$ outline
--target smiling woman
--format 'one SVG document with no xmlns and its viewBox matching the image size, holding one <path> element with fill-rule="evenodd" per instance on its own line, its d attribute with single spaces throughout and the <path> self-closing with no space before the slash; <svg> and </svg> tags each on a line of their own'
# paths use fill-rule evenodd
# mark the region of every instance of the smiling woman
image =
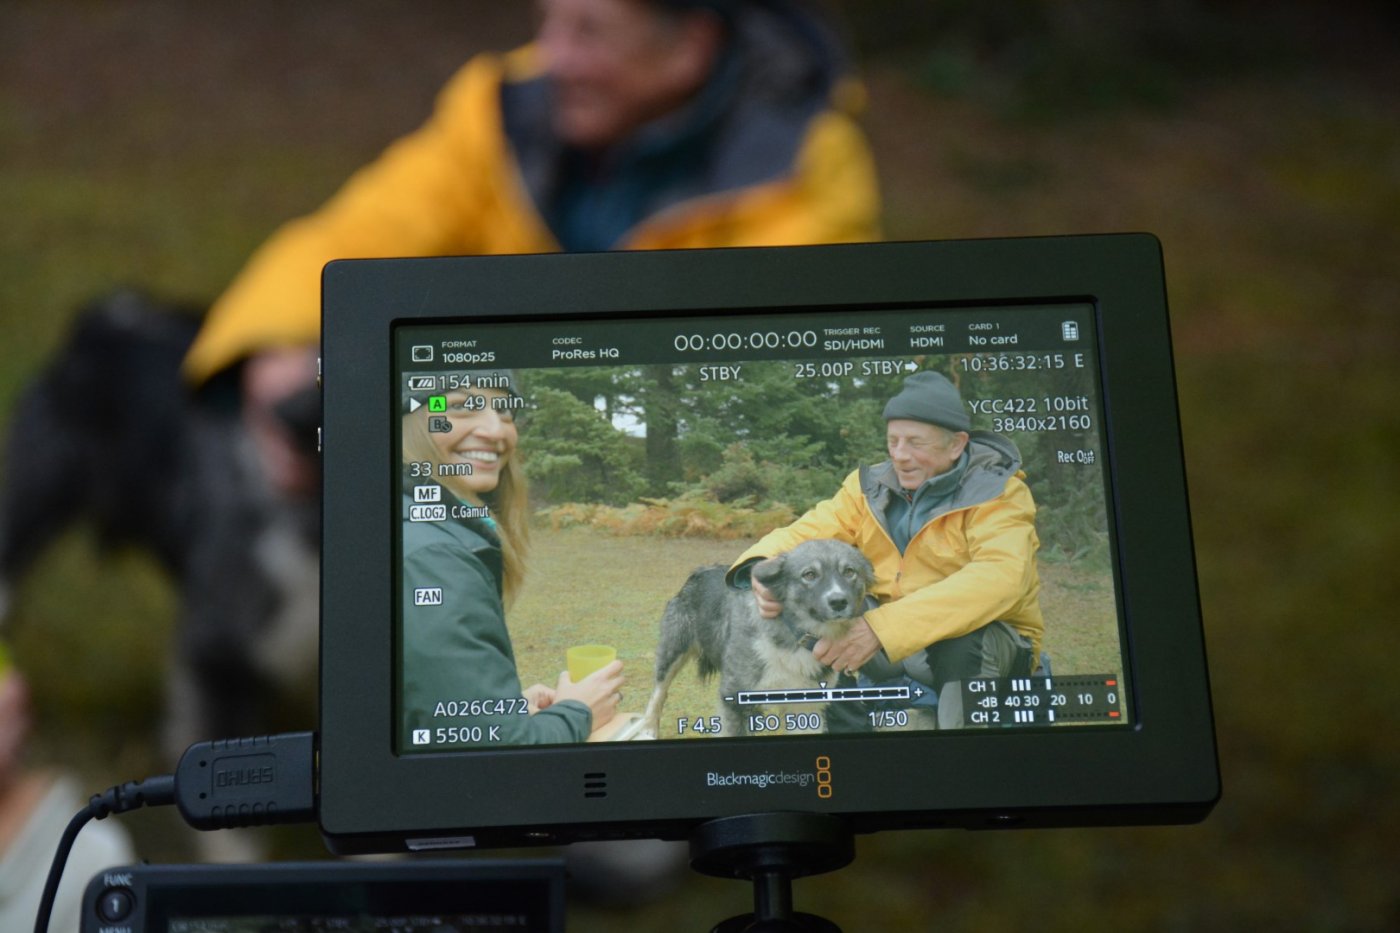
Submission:
<svg viewBox="0 0 1400 933">
<path fill-rule="evenodd" d="M 505 371 L 474 371 L 444 375 L 432 380 L 433 388 L 406 393 L 403 398 L 403 464 L 415 481 L 438 484 L 463 504 L 484 507 L 480 514 L 494 536 L 500 539 L 504 599 L 508 603 L 514 598 L 524 574 L 528 537 L 526 480 L 519 458 L 515 455 L 518 439 L 513 413 L 519 396 L 512 386 L 513 374 Z"/>
<path fill-rule="evenodd" d="M 503 472 L 512 462 L 518 436 L 509 402 L 510 395 L 502 389 L 456 390 L 441 397 L 446 420 L 426 425 L 427 436 L 438 464 L 437 474 L 450 489 L 466 502 L 476 505 L 485 505 L 482 496 L 496 490 Z M 420 432 L 425 428 L 420 417 L 415 423 Z M 433 430 L 438 425 L 447 430 Z"/>
<path fill-rule="evenodd" d="M 523 578 L 526 546 L 526 484 L 517 453 L 518 435 L 513 413 L 521 396 L 511 387 L 515 376 L 505 369 L 416 376 L 402 395 L 402 461 L 406 481 L 402 525 L 404 620 L 399 651 L 416 665 L 402 683 L 404 708 L 433 711 L 427 729 L 421 721 L 403 729 L 403 742 L 416 746 L 445 741 L 473 745 L 505 741 L 521 744 L 579 742 L 615 715 L 622 685 L 622 662 L 614 662 L 575 682 L 566 671 L 559 673 L 557 685 L 522 687 L 504 614 Z M 488 714 L 479 712 L 485 700 L 494 701 Z M 452 709 L 476 711 L 458 716 Z"/>
</svg>

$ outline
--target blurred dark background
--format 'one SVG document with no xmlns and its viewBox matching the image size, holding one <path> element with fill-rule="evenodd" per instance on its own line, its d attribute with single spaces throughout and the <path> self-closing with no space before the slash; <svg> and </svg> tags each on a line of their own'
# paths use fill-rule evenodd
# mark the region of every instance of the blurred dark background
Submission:
<svg viewBox="0 0 1400 933">
<path fill-rule="evenodd" d="M 1400 748 L 1394 667 L 1400 659 L 1396 457 L 1400 450 L 1400 17 L 1389 4 L 1168 0 L 849 0 L 840 6 L 869 86 L 866 124 L 880 164 L 890 238 L 940 238 L 1142 230 L 1157 234 L 1164 247 L 1225 797 L 1202 826 L 979 834 L 955 831 L 890 834 L 860 840 L 858 862 L 838 874 L 797 883 L 798 907 L 833 917 L 852 933 L 885 929 L 1400 929 Z M 0 15 L 0 419 L 59 340 L 79 303 L 122 283 L 207 303 L 276 223 L 319 204 L 352 170 L 423 119 L 442 81 L 474 50 L 513 47 L 530 32 L 530 4 L 462 0 L 260 0 L 198 5 L 165 0 L 6 0 Z M 78 769 L 92 789 L 169 768 L 155 750 L 173 601 L 165 580 L 140 554 L 101 554 L 88 533 L 68 535 L 24 584 L 7 637 L 31 680 L 40 719 L 35 761 Z M 695 877 L 669 897 L 634 912 L 578 907 L 570 929 L 694 929 L 747 907 L 743 886 Z M 191 858 L 190 834 L 165 813 L 126 817 L 143 855 L 155 861 Z M 314 829 L 278 844 L 290 855 L 318 854 Z"/>
</svg>

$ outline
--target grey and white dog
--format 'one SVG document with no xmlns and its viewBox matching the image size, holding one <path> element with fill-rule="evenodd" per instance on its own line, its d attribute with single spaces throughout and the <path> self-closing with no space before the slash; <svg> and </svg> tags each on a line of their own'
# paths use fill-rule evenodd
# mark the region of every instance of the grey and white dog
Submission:
<svg viewBox="0 0 1400 933">
<path fill-rule="evenodd" d="M 655 669 L 655 685 L 639 730 L 640 737 L 658 736 L 661 712 L 672 681 L 691 659 L 697 660 L 702 679 L 719 673 L 721 734 L 732 735 L 749 733 L 748 717 L 763 712 L 759 706 L 738 703 L 739 693 L 818 687 L 819 682 L 835 680 L 831 670 L 813 657 L 812 648 L 818 640 L 840 638 L 859 614 L 874 578 L 872 564 L 855 547 L 831 538 L 806 541 L 788 552 L 755 565 L 751 574 L 784 605 L 779 618 L 761 619 L 753 593 L 726 585 L 724 564 L 697 569 L 668 604 L 663 615 Z"/>
</svg>

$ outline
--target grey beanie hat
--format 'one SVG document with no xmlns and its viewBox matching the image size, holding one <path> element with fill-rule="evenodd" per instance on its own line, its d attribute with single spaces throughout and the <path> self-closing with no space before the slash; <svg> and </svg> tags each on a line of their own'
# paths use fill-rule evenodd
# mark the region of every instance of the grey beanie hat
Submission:
<svg viewBox="0 0 1400 933">
<path fill-rule="evenodd" d="M 886 403 L 883 414 L 884 420 L 907 419 L 933 424 L 952 431 L 969 431 L 971 426 L 970 418 L 957 389 L 945 375 L 931 371 L 922 371 L 909 376 L 905 381 L 903 389 Z"/>
</svg>

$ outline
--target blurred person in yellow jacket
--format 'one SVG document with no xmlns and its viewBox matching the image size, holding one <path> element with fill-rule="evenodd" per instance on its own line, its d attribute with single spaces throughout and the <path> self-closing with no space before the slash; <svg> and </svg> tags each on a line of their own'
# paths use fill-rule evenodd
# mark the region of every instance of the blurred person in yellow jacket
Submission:
<svg viewBox="0 0 1400 933">
<path fill-rule="evenodd" d="M 875 566 L 874 602 L 841 640 L 817 642 L 812 653 L 849 683 L 856 671 L 869 681 L 884 682 L 904 677 L 931 688 L 937 699 L 939 728 L 963 726 L 960 683 L 968 678 L 1030 675 L 1038 664 L 1044 627 L 1040 606 L 1034 498 L 1024 480 L 1019 451 L 1008 437 L 970 429 L 970 419 L 956 386 L 940 373 L 925 371 L 910 376 L 884 409 L 888 460 L 850 473 L 834 497 L 818 504 L 790 525 L 769 533 L 740 556 L 729 572 L 730 584 L 753 589 L 762 616 L 775 619 L 782 606 L 751 574 L 753 566 L 812 538 L 837 538 L 858 547 Z M 868 728 L 865 710 L 844 702 L 832 706 L 833 730 Z"/>
<path fill-rule="evenodd" d="M 312 385 L 319 324 L 320 269 L 336 258 L 784 245 L 878 239 L 879 200 L 873 162 L 853 116 L 860 94 L 839 44 L 822 18 L 798 0 L 540 0 L 535 42 L 508 55 L 478 55 L 449 80 L 427 122 L 357 173 L 322 208 L 277 230 L 215 304 L 185 362 L 185 375 L 195 386 L 238 368 L 247 423 L 271 483 L 286 494 L 314 490 L 312 460 L 297 457 L 286 425 L 278 416 L 288 398 Z"/>
</svg>

